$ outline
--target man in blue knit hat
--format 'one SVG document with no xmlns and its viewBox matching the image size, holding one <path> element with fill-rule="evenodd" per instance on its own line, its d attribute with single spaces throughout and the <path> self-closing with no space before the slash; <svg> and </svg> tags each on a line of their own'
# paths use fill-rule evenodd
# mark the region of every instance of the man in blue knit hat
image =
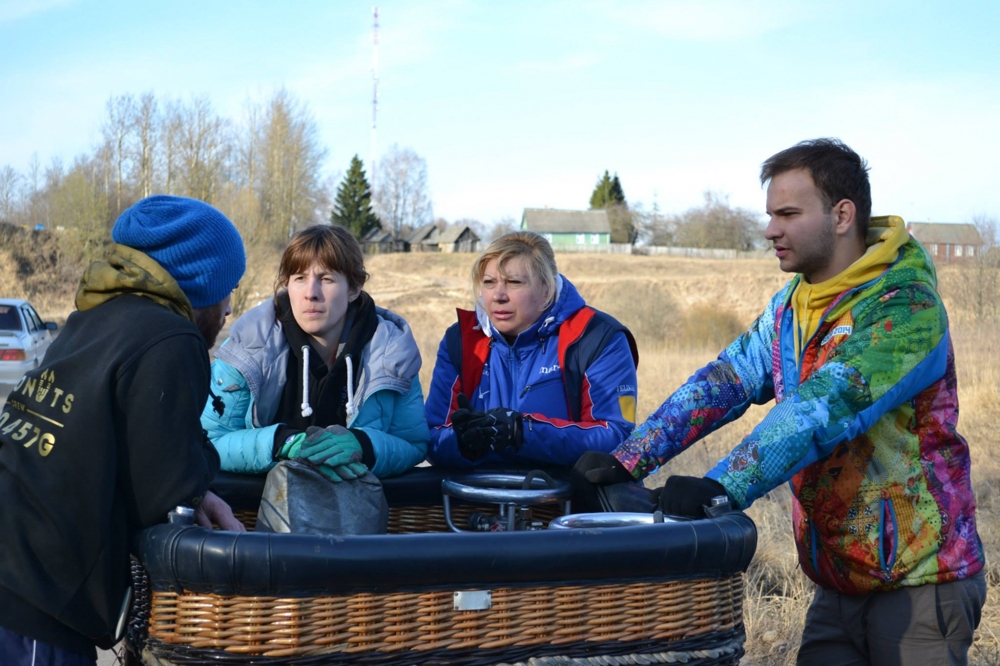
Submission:
<svg viewBox="0 0 1000 666">
<path fill-rule="evenodd" d="M 245 250 L 236 228 L 222 213 L 198 200 L 158 195 L 142 200 L 121 214 L 112 231 L 113 242 L 105 260 L 93 263 L 85 272 L 75 300 L 77 308 L 39 367 L 27 373 L 11 394 L 0 415 L 0 607 L 0 665 L 67 666 L 96 663 L 95 647 L 110 648 L 121 638 L 131 598 L 129 545 L 136 531 L 165 520 L 168 512 L 178 505 L 194 507 L 198 524 L 242 531 L 227 504 L 208 490 L 219 466 L 219 457 L 200 426 L 200 414 L 209 396 L 209 351 L 230 312 L 230 296 L 245 271 Z"/>
</svg>

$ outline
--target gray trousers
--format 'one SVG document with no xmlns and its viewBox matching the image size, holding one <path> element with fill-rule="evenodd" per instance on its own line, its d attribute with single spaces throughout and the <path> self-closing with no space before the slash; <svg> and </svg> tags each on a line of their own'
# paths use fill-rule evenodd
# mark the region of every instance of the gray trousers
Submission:
<svg viewBox="0 0 1000 666">
<path fill-rule="evenodd" d="M 797 660 L 797 666 L 884 666 L 965 665 L 987 592 L 984 572 L 980 572 L 971 578 L 946 584 L 933 584 L 856 596 L 843 595 L 834 591 L 818 588 L 808 610 Z"/>
</svg>

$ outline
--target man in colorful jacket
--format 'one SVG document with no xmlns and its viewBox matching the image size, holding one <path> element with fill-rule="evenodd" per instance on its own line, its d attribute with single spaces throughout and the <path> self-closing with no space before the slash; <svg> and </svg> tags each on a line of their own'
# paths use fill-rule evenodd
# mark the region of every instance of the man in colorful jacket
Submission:
<svg viewBox="0 0 1000 666">
<path fill-rule="evenodd" d="M 774 296 L 750 329 L 675 392 L 611 454 L 587 453 L 573 470 L 585 497 L 596 485 L 641 479 L 701 438 L 742 415 L 751 404 L 776 403 L 759 425 L 703 478 L 672 476 L 654 494 L 663 512 L 701 518 L 713 497 L 725 495 L 741 509 L 787 480 L 792 486 L 794 534 L 802 569 L 819 587 L 808 613 L 798 660 L 811 665 L 853 663 L 893 664 L 964 663 L 985 598 L 984 551 L 976 529 L 968 444 L 957 431 L 958 401 L 954 356 L 945 309 L 937 292 L 934 267 L 926 250 L 908 235 L 899 217 L 870 218 L 871 200 L 866 162 L 837 139 L 806 141 L 770 157 L 762 166 L 761 183 L 767 185 L 768 237 L 784 271 L 798 274 Z"/>
</svg>

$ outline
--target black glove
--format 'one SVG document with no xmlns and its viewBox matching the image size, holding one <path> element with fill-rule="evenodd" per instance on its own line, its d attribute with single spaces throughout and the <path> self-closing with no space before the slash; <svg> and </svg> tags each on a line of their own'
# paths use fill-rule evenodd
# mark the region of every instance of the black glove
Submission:
<svg viewBox="0 0 1000 666">
<path fill-rule="evenodd" d="M 472 410 L 469 400 L 464 393 L 459 393 L 457 397 L 457 402 L 458 408 L 451 415 L 451 423 L 458 439 L 461 440 L 463 436 L 468 429 L 469 422 L 475 418 L 485 415 L 485 412 Z"/>
<path fill-rule="evenodd" d="M 458 408 L 451 415 L 451 423 L 456 436 L 458 449 L 461 455 L 470 460 L 477 460 L 486 456 L 491 450 L 489 439 L 481 432 L 470 433 L 470 425 L 472 421 L 486 417 L 486 412 L 479 410 L 472 410 L 469 400 L 464 393 L 459 393 L 457 397 Z"/>
<path fill-rule="evenodd" d="M 572 500 L 574 511 L 599 512 L 604 510 L 598 495 L 599 486 L 630 482 L 634 481 L 633 477 L 617 458 L 610 454 L 596 451 L 587 451 L 577 460 L 571 472 Z"/>
<path fill-rule="evenodd" d="M 484 414 L 469 421 L 465 437 L 472 442 L 487 446 L 491 451 L 500 451 L 508 447 L 519 449 L 522 443 L 522 413 L 501 407 L 492 409 Z"/>
<path fill-rule="evenodd" d="M 683 476 L 670 476 L 662 489 L 657 489 L 651 492 L 651 499 L 658 502 L 660 510 L 666 515 L 694 518 L 706 518 L 705 507 L 711 506 L 713 498 L 722 496 L 729 500 L 726 489 L 717 481 L 707 478 Z"/>
</svg>

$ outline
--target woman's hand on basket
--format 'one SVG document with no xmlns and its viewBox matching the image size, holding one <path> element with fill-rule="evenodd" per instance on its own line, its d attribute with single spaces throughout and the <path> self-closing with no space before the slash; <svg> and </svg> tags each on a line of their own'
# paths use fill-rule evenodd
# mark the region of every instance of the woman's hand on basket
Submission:
<svg viewBox="0 0 1000 666">
<path fill-rule="evenodd" d="M 224 530 L 240 532 L 246 532 L 246 528 L 234 515 L 230 506 L 223 500 L 212 492 L 208 490 L 195 508 L 195 522 L 202 527 L 212 528 L 214 523 Z"/>
<path fill-rule="evenodd" d="M 520 448 L 522 441 L 522 413 L 501 407 L 487 411 L 473 410 L 468 399 L 462 392 L 457 395 L 457 408 L 451 415 L 451 423 L 456 435 L 459 453 L 469 460 L 478 460 L 493 451 L 500 451 L 507 447 Z"/>
<path fill-rule="evenodd" d="M 485 452 L 502 450 L 508 447 L 519 449 L 522 443 L 522 413 L 501 407 L 493 409 L 469 421 L 465 434 L 465 438 L 478 443 L 480 447 L 485 447 Z"/>
<path fill-rule="evenodd" d="M 479 433 L 469 436 L 470 423 L 486 415 L 484 411 L 471 409 L 471 405 L 465 393 L 459 393 L 457 397 L 458 408 L 450 415 L 451 424 L 456 436 L 458 450 L 462 456 L 470 460 L 477 460 L 487 455 L 491 450 L 488 442 Z"/>
</svg>

